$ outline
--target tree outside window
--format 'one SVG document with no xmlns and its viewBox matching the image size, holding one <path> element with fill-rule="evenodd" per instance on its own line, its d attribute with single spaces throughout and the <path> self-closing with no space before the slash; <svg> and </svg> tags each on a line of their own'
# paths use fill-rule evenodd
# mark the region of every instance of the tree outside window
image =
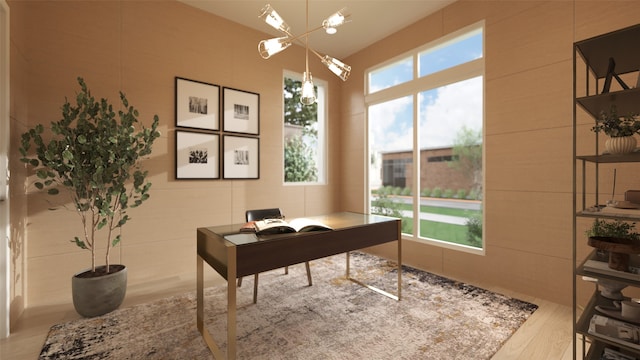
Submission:
<svg viewBox="0 0 640 360">
<path fill-rule="evenodd" d="M 312 105 L 304 105 L 300 103 L 301 79 L 285 75 L 284 81 L 284 183 L 313 183 L 322 182 L 322 168 L 324 161 L 323 153 L 324 123 L 319 111 L 324 105 L 323 87 L 315 86 L 319 101 Z"/>
</svg>

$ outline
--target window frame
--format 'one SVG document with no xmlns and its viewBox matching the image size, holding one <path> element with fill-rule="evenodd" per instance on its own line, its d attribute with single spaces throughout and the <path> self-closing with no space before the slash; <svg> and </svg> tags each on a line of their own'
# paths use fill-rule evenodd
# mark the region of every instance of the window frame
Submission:
<svg viewBox="0 0 640 360">
<path fill-rule="evenodd" d="M 329 127 L 328 108 L 328 94 L 329 90 L 327 81 L 314 77 L 313 82 L 317 89 L 317 120 L 319 124 L 318 129 L 318 144 L 321 148 L 318 152 L 321 164 L 316 164 L 318 172 L 318 181 L 296 182 L 289 182 L 285 181 L 285 159 L 284 155 L 285 137 L 286 133 L 285 129 L 284 114 L 285 109 L 284 105 L 284 89 L 282 94 L 282 112 L 281 116 L 282 122 L 282 136 L 281 140 L 282 148 L 281 182 L 285 186 L 327 185 L 329 176 L 328 171 L 328 131 Z M 284 88 L 285 78 L 290 78 L 301 82 L 304 74 L 293 71 L 284 69 L 282 79 L 282 88 Z"/>
<path fill-rule="evenodd" d="M 484 19 L 436 39 L 369 68 L 365 70 L 364 82 L 365 96 L 364 94 L 365 112 L 366 142 L 367 160 L 372 157 L 369 141 L 369 110 L 371 106 L 408 96 L 413 96 L 413 136 L 414 144 L 412 149 L 413 175 L 412 200 L 414 205 L 419 203 L 420 195 L 418 190 L 421 173 L 420 163 L 419 120 L 419 93 L 481 76 L 482 80 L 482 137 L 484 145 L 486 134 L 486 71 L 485 67 L 486 49 L 486 28 Z M 420 54 L 428 50 L 443 46 L 456 39 L 478 30 L 482 31 L 482 57 L 433 73 L 419 77 L 419 64 Z M 420 237 L 419 221 L 420 217 L 420 206 L 413 206 L 413 234 L 402 233 L 402 240 L 409 240 L 445 248 L 481 255 L 486 254 L 486 198 L 485 194 L 486 190 L 486 146 L 482 148 L 482 207 L 483 211 L 482 224 L 482 248 L 473 247 L 440 240 Z M 411 81 L 405 82 L 370 93 L 370 73 L 389 67 L 407 58 L 413 56 L 413 72 L 414 76 Z M 372 199 L 371 194 L 370 167 L 366 166 L 366 185 L 365 194 L 367 211 L 370 211 Z"/>
</svg>

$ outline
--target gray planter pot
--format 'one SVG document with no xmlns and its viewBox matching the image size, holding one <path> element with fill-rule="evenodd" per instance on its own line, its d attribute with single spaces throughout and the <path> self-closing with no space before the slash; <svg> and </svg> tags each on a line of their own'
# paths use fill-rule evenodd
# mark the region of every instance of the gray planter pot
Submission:
<svg viewBox="0 0 640 360">
<path fill-rule="evenodd" d="M 93 317 L 102 315 L 110 312 L 118 308 L 122 303 L 125 296 L 127 284 L 127 268 L 123 265 L 110 265 L 110 273 L 90 277 L 91 269 L 75 274 L 72 278 L 72 289 L 73 303 L 76 310 L 79 314 L 85 317 Z M 103 274 L 105 266 L 96 267 L 96 273 L 99 274 L 101 269 Z"/>
</svg>

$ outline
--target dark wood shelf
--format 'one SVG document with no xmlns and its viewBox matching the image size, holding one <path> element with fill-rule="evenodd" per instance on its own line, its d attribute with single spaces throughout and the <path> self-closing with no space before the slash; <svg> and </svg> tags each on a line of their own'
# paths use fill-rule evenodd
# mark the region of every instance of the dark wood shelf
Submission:
<svg viewBox="0 0 640 360">
<path fill-rule="evenodd" d="M 635 80 L 640 72 L 640 48 L 637 44 L 640 37 L 640 24 L 579 41 L 574 43 L 574 75 L 573 151 L 576 155 L 578 117 L 585 115 L 578 110 L 580 108 L 596 122 L 602 112 L 609 112 L 614 105 L 618 114 L 624 116 L 640 113 L 640 85 Z M 573 236 L 573 317 L 574 344 L 573 359 L 578 358 L 578 346 L 589 347 L 587 353 L 580 352 L 580 359 L 600 359 L 605 347 L 620 348 L 640 359 L 640 350 L 623 342 L 613 341 L 602 336 L 588 333 L 589 324 L 597 305 L 612 305 L 612 300 L 600 296 L 597 285 L 583 311 L 579 315 L 578 292 L 577 282 L 584 278 L 613 280 L 622 282 L 631 287 L 640 288 L 640 280 L 626 274 L 608 272 L 606 268 L 598 269 L 584 267 L 585 262 L 595 258 L 595 250 L 585 259 L 577 259 L 577 242 L 584 238 L 577 233 L 577 218 L 592 218 L 615 219 L 626 221 L 640 221 L 640 217 L 635 214 L 617 214 L 608 212 L 588 211 L 583 208 L 587 192 L 587 173 L 595 177 L 595 193 L 598 192 L 598 176 L 600 164 L 633 163 L 640 163 L 640 151 L 629 154 L 621 155 L 604 154 L 575 156 L 573 170 L 574 181 L 573 188 L 574 201 Z M 624 85 L 614 87 L 615 91 L 599 92 L 611 89 L 609 81 L 613 83 L 623 81 L 616 76 L 626 74 Z M 594 133 L 592 139 L 597 150 L 598 135 Z M 581 79 L 583 75 L 575 73 L 586 69 L 586 79 Z M 580 202 L 578 191 L 582 192 L 582 202 Z M 597 88 L 594 94 L 592 80 Z M 587 167 L 586 162 L 595 165 Z M 627 79 L 634 79 L 631 84 Z M 582 171 L 578 172 L 581 165 Z"/>
<path fill-rule="evenodd" d="M 629 163 L 640 162 L 640 152 L 635 152 L 630 154 L 612 154 L 594 155 L 590 155 L 576 156 L 576 159 L 594 163 L 598 163 L 602 164 L 607 163 Z"/>
<path fill-rule="evenodd" d="M 612 105 L 616 106 L 617 113 L 622 116 L 623 115 L 635 114 L 640 112 L 640 88 L 631 88 L 631 89 L 599 94 L 598 95 L 586 96 L 577 98 L 576 101 L 582 108 L 595 118 L 599 118 L 601 111 L 609 112 Z M 635 66 L 640 66 L 640 61 Z"/>
<path fill-rule="evenodd" d="M 598 79 L 606 76 L 610 57 L 614 58 L 616 64 L 615 71 L 618 75 L 639 70 L 640 62 L 640 47 L 638 46 L 638 39 L 640 39 L 640 24 L 612 32 L 587 39 L 575 43 L 576 49 L 587 65 Z"/>
<path fill-rule="evenodd" d="M 596 251 L 594 249 L 590 255 L 585 258 L 576 268 L 576 274 L 580 276 L 586 276 L 592 278 L 612 280 L 627 284 L 627 286 L 636 287 L 640 287 L 640 279 L 638 280 L 630 279 L 622 277 L 619 277 L 585 269 L 584 266 L 587 260 L 598 260 L 596 255 Z M 603 297 L 598 294 L 597 298 L 598 298 L 596 305 L 606 305 L 611 306 L 611 300 L 607 299 Z M 588 319 L 587 321 L 587 328 L 588 326 Z M 592 314 L 588 317 L 590 318 Z"/>
<path fill-rule="evenodd" d="M 594 314 L 599 314 L 595 309 L 596 305 L 605 306 L 613 306 L 612 300 L 604 298 L 597 292 L 592 298 L 577 322 L 576 332 L 591 340 L 591 347 L 595 347 L 590 350 L 585 359 L 601 359 L 597 355 L 601 354 L 605 346 L 609 346 L 613 348 L 625 349 L 626 351 L 636 354 L 637 350 L 633 348 L 632 344 L 626 345 L 623 340 L 615 341 L 588 332 L 590 321 Z"/>
<path fill-rule="evenodd" d="M 640 216 L 634 216 L 632 215 L 620 214 L 604 213 L 593 211 L 580 211 L 575 215 L 579 217 L 591 218 L 610 219 L 614 220 L 633 221 L 640 221 Z"/>
</svg>

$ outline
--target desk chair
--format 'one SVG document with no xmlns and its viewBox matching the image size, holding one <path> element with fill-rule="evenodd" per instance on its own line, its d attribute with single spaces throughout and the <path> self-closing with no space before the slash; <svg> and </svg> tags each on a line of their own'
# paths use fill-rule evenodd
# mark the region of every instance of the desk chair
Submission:
<svg viewBox="0 0 640 360">
<path fill-rule="evenodd" d="M 245 214 L 246 220 L 247 222 L 261 220 L 271 218 L 282 218 L 283 216 L 279 208 L 271 208 L 267 209 L 247 210 Z M 258 281 L 258 272 L 254 276 L 254 288 L 253 303 L 257 303 Z M 309 286 L 312 286 L 312 279 L 310 271 L 310 266 L 308 260 L 305 264 Z M 242 284 L 242 277 L 238 278 L 237 286 L 240 287 Z M 285 274 L 288 274 L 288 265 L 285 269 Z"/>
</svg>

